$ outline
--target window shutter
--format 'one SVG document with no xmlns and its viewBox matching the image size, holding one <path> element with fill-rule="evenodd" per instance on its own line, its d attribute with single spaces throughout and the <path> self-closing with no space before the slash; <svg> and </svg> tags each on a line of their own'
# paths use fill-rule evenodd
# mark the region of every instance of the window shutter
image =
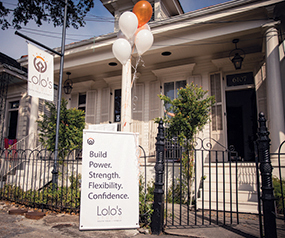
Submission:
<svg viewBox="0 0 285 238">
<path fill-rule="evenodd" d="M 219 130 L 223 130 L 222 115 L 222 102 L 221 87 L 221 83 L 220 74 L 218 73 L 219 74 L 214 74 L 210 76 L 211 93 L 212 97 L 214 94 L 216 102 L 214 106 L 212 108 L 212 130 L 215 131 Z"/>
<path fill-rule="evenodd" d="M 221 73 L 218 73 L 210 75 L 210 89 L 211 95 L 214 95 L 215 97 L 216 102 L 214 106 L 212 106 L 211 111 L 211 137 L 219 143 L 217 143 L 213 142 L 212 147 L 214 149 L 221 149 L 220 145 L 226 145 L 226 137 L 224 127 L 223 107 L 222 86 Z"/>
<path fill-rule="evenodd" d="M 39 115 L 43 115 L 43 114 L 47 116 L 48 117 L 50 117 L 51 113 L 50 115 L 50 110 L 48 108 L 46 104 L 46 102 L 53 103 L 55 102 L 51 102 L 43 99 L 39 99 L 38 114 Z"/>
<path fill-rule="evenodd" d="M 108 123 L 109 121 L 109 112 L 110 108 L 109 110 L 110 104 L 110 89 L 108 88 L 104 88 L 102 89 L 101 106 L 101 117 L 100 122 L 103 123 Z"/>
<path fill-rule="evenodd" d="M 150 101 L 149 99 L 150 106 L 149 104 L 150 112 L 150 118 L 148 119 L 153 120 L 155 118 L 160 116 L 160 106 L 161 102 L 159 97 L 158 96 L 160 93 L 160 83 L 159 81 L 155 81 L 150 83 Z"/>
<path fill-rule="evenodd" d="M 95 124 L 95 117 L 96 99 L 96 91 L 88 91 L 86 95 L 86 112 L 85 119 L 86 123 Z"/>
<path fill-rule="evenodd" d="M 142 84 L 136 84 L 134 87 L 132 97 L 132 114 L 133 120 L 142 121 L 143 121 L 143 111 L 144 93 L 144 85 Z"/>
<path fill-rule="evenodd" d="M 72 94 L 71 93 L 71 97 L 70 108 L 76 108 L 77 110 L 78 106 L 78 94 L 76 93 Z"/>
<path fill-rule="evenodd" d="M 54 85 L 54 98 L 53 102 L 56 106 L 57 105 L 58 95 L 58 89 L 57 85 Z"/>
<path fill-rule="evenodd" d="M 139 133 L 139 144 L 142 145 L 143 143 L 143 112 L 144 92 L 144 85 L 142 84 L 136 84 L 133 89 L 132 94 L 132 120 L 133 118 L 132 127 L 132 131 L 135 132 Z"/>
<path fill-rule="evenodd" d="M 39 115 L 44 113 L 45 100 L 40 98 L 39 99 L 38 113 Z"/>
</svg>

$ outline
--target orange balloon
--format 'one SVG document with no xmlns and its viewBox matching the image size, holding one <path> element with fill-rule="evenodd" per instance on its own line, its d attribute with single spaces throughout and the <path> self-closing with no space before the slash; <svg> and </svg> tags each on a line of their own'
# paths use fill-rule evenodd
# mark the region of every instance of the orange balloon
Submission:
<svg viewBox="0 0 285 238">
<path fill-rule="evenodd" d="M 148 22 L 151 18 L 153 11 L 151 4 L 147 1 L 143 0 L 136 3 L 133 9 L 133 13 L 137 16 L 138 20 L 138 28 L 139 28 Z"/>
</svg>

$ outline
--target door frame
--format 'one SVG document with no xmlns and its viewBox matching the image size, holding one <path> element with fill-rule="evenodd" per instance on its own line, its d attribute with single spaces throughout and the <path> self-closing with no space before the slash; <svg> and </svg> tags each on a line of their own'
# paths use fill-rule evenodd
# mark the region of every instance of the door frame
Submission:
<svg viewBox="0 0 285 238">
<path fill-rule="evenodd" d="M 227 129 L 228 131 L 227 120 L 227 110 L 226 112 L 227 105 L 226 96 L 226 92 L 233 91 L 237 91 L 250 89 L 254 89 L 254 90 L 256 94 L 256 89 L 255 84 L 250 84 L 234 86 L 227 86 L 227 84 L 226 80 L 223 80 L 223 88 L 224 88 L 223 92 L 223 96 L 224 102 L 223 101 L 224 115 L 224 132 L 226 148 L 229 148 L 228 141 L 228 136 Z M 223 75 L 223 79 L 225 79 L 227 75 L 233 75 L 229 73 L 230 74 Z M 257 93 L 256 96 L 256 107 L 258 107 L 257 97 Z M 237 73 L 240 74 L 240 73 L 241 72 Z M 257 111 L 256 112 L 257 114 Z"/>
</svg>

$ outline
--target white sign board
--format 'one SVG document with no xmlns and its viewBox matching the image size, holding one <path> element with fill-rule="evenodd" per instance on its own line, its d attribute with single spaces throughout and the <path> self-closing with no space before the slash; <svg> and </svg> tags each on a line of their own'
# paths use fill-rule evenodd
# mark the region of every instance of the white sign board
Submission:
<svg viewBox="0 0 285 238">
<path fill-rule="evenodd" d="M 54 63 L 52 55 L 28 43 L 28 95 L 40 98 L 51 101 L 55 100 L 54 99 L 54 76 L 53 78 L 54 70 Z"/>
<path fill-rule="evenodd" d="M 114 229 L 139 228 L 139 170 L 137 154 L 138 147 L 137 142 L 138 134 L 130 133 L 101 131 L 83 130 L 82 176 L 80 214 L 80 230 L 105 229 Z"/>
<path fill-rule="evenodd" d="M 90 130 L 109 131 L 117 131 L 117 128 L 118 124 L 114 123 L 110 123 L 112 124 L 92 124 L 88 126 L 88 129 Z"/>
</svg>

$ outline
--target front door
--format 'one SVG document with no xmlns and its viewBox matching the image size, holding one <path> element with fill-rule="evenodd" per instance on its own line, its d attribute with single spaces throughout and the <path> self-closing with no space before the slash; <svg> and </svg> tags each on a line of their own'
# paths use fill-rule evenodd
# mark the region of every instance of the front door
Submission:
<svg viewBox="0 0 285 238">
<path fill-rule="evenodd" d="M 254 87 L 249 89 L 230 91 L 226 91 L 226 104 L 227 126 L 227 130 L 228 148 L 233 145 L 238 154 L 240 160 L 247 161 L 254 161 L 254 141 L 256 140 L 257 126 L 257 116 L 256 95 Z"/>
</svg>

